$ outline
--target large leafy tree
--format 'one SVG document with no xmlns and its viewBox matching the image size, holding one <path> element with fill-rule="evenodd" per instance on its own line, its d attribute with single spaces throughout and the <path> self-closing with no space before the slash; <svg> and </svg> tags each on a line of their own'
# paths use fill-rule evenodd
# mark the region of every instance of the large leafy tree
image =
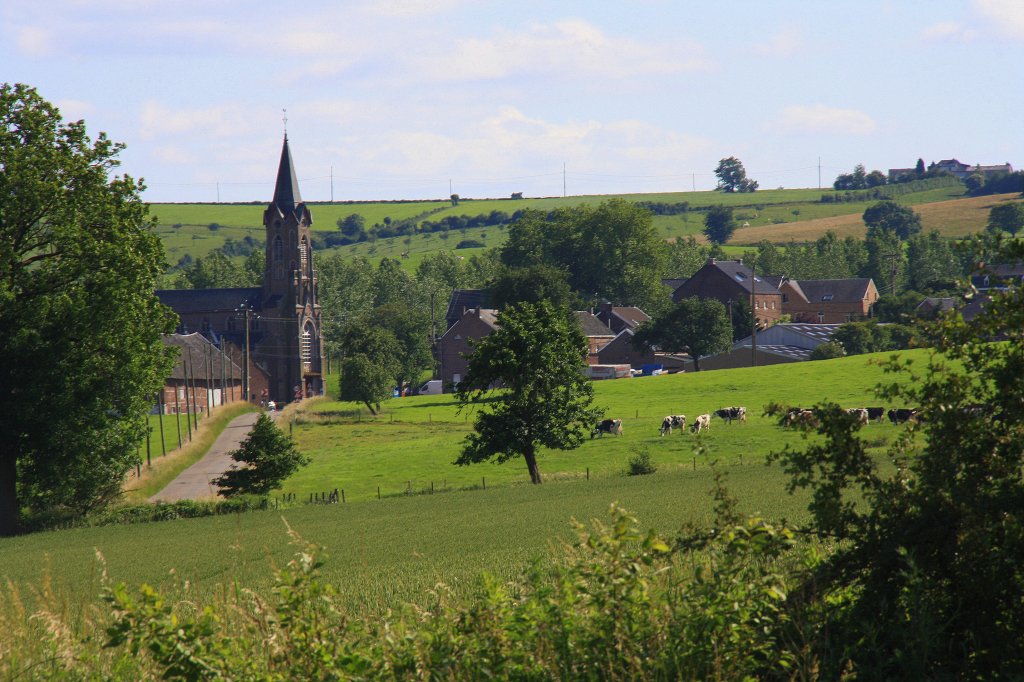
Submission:
<svg viewBox="0 0 1024 682">
<path fill-rule="evenodd" d="M 665 352 L 689 354 L 693 358 L 695 369 L 699 371 L 699 357 L 729 350 L 732 339 L 732 327 L 724 305 L 715 299 L 684 298 L 665 313 L 642 325 L 631 340 L 637 348 L 654 347 Z"/>
<path fill-rule="evenodd" d="M 137 445 L 147 428 L 146 413 L 173 362 L 159 336 L 174 329 L 173 315 L 157 301 L 153 292 L 164 264 L 163 250 L 139 195 L 144 186 L 128 176 L 110 176 L 122 147 L 102 134 L 91 141 L 82 122 L 64 122 L 58 110 L 29 86 L 4 84 L 0 86 L 0 358 L 0 499 L 0 536 L 16 533 L 22 510 L 62 509 L 81 514 L 107 503 L 119 494 L 123 476 L 137 462 Z"/>
<path fill-rule="evenodd" d="M 922 228 L 920 216 L 910 208 L 899 204 L 891 200 L 884 200 L 874 204 L 866 209 L 862 217 L 865 224 L 868 228 L 868 236 L 885 232 L 894 234 L 902 240 L 906 240 L 911 236 L 920 232 Z"/>
<path fill-rule="evenodd" d="M 1024 225 L 1024 202 L 1011 202 L 996 205 L 990 210 L 987 227 L 990 231 L 995 232 L 1006 231 L 1015 237 L 1017 233 Z"/>
<path fill-rule="evenodd" d="M 310 460 L 300 453 L 293 439 L 279 429 L 267 415 L 261 414 L 250 432 L 239 448 L 230 453 L 231 460 L 244 466 L 231 468 L 215 480 L 219 495 L 226 497 L 248 494 L 265 496 L 301 467 L 307 465 Z"/>
<path fill-rule="evenodd" d="M 879 394 L 896 405 L 920 407 L 921 419 L 894 441 L 887 456 L 880 458 L 858 434 L 859 424 L 836 405 L 819 407 L 821 438 L 800 449 L 787 449 L 778 455 L 791 477 L 790 489 L 810 489 L 810 534 L 832 547 L 789 594 L 788 603 L 820 615 L 814 629 L 822 635 L 810 651 L 824 680 L 854 675 L 859 679 L 1019 679 L 1024 666 L 1024 570 L 1020 559 L 1024 554 L 1024 409 L 1024 288 L 995 295 L 979 316 L 965 323 L 959 315 L 945 316 L 928 328 L 935 352 L 923 369 L 909 360 L 892 359 L 887 368 L 903 376 Z M 978 253 L 977 260 L 1012 263 L 1024 256 L 1018 243 L 1002 253 Z"/>
<path fill-rule="evenodd" d="M 539 484 L 542 480 L 537 458 L 541 448 L 569 450 L 580 446 L 599 413 L 592 406 L 593 388 L 583 374 L 588 350 L 585 337 L 567 313 L 556 309 L 546 302 L 514 304 L 499 315 L 497 329 L 478 343 L 470 358 L 467 374 L 459 385 L 457 395 L 463 409 L 471 403 L 488 405 L 476 415 L 473 433 L 467 436 L 456 464 L 464 465 L 491 460 L 502 462 L 521 456 L 526 462 L 532 483 Z"/>
<path fill-rule="evenodd" d="M 711 243 L 721 245 L 728 241 L 731 237 L 736 227 L 736 222 L 733 216 L 733 208 L 722 205 L 716 205 L 709 208 L 705 216 L 704 222 L 705 226 L 703 232 Z"/>
<path fill-rule="evenodd" d="M 557 308 L 566 309 L 573 308 L 577 298 L 567 283 L 565 271 L 548 265 L 535 265 L 522 268 L 506 268 L 489 286 L 490 300 L 493 307 L 500 310 L 520 302 L 535 303 L 545 300 Z"/>
<path fill-rule="evenodd" d="M 758 183 L 747 177 L 743 164 L 735 157 L 722 158 L 714 171 L 718 179 L 717 191 L 730 192 L 754 192 L 758 187 Z"/>
<path fill-rule="evenodd" d="M 595 207 L 581 206 L 545 214 L 537 211 L 527 212 L 509 228 L 508 239 L 501 250 L 501 262 L 508 267 L 550 266 L 567 272 L 569 286 L 585 301 L 604 300 L 641 307 L 650 306 L 663 295 L 662 268 L 665 258 L 665 248 L 654 227 L 649 210 L 621 199 L 612 199 Z"/>
<path fill-rule="evenodd" d="M 340 343 L 343 355 L 339 385 L 339 396 L 340 400 L 363 402 L 373 415 L 380 411 L 380 403 L 392 396 L 392 390 L 401 371 L 402 346 L 392 331 L 381 326 L 356 324 L 349 328 L 342 336 Z"/>
</svg>

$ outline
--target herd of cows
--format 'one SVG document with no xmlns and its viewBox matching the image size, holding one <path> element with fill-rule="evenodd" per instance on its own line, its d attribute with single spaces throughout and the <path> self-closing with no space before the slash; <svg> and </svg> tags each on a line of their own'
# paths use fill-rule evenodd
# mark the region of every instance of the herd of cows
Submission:
<svg viewBox="0 0 1024 682">
<path fill-rule="evenodd" d="M 898 408 L 886 410 L 882 406 L 869 408 L 850 408 L 845 411 L 856 418 L 861 425 L 866 425 L 870 421 L 882 422 L 885 417 L 894 425 L 901 424 L 919 417 L 918 409 Z M 690 427 L 691 432 L 699 433 L 710 429 L 712 416 L 718 417 L 730 424 L 734 421 L 746 422 L 747 411 L 745 407 L 733 406 L 719 409 L 710 414 L 701 414 L 694 419 Z M 791 408 L 780 420 L 780 425 L 787 427 L 805 426 L 817 427 L 819 420 L 815 409 Z M 604 419 L 596 423 L 591 432 L 591 439 L 607 434 L 619 436 L 623 435 L 622 419 Z M 661 436 L 670 435 L 674 428 L 685 432 L 687 418 L 684 414 L 664 416 L 659 430 Z"/>
</svg>

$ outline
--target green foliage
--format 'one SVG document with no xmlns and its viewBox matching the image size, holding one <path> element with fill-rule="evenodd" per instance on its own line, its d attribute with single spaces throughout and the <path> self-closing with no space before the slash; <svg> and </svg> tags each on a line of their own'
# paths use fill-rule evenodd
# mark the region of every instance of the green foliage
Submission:
<svg viewBox="0 0 1024 682">
<path fill-rule="evenodd" d="M 498 329 L 479 341 L 470 357 L 466 376 L 457 388 L 460 407 L 480 402 L 494 386 L 502 386 L 489 410 L 478 412 L 474 424 L 475 431 L 467 436 L 457 463 L 465 465 L 494 459 L 501 463 L 519 455 L 525 459 L 533 483 L 541 483 L 541 476 L 536 459 L 539 447 L 563 450 L 579 448 L 597 416 L 597 411 L 592 407 L 593 388 L 583 374 L 588 348 L 587 340 L 567 312 L 554 309 L 549 302 L 519 303 L 503 310 L 498 319 Z"/>
<path fill-rule="evenodd" d="M 703 232 L 708 239 L 714 244 L 721 245 L 728 241 L 731 237 L 736 227 L 736 223 L 733 217 L 733 208 L 722 205 L 710 207 L 705 215 L 704 222 L 705 227 Z"/>
<path fill-rule="evenodd" d="M 699 371 L 699 357 L 726 351 L 731 346 L 732 328 L 724 306 L 718 300 L 693 297 L 681 300 L 666 313 L 641 326 L 631 340 L 637 348 L 654 347 L 669 353 L 686 353 L 694 359 L 695 368 Z"/>
<path fill-rule="evenodd" d="M 653 460 L 647 447 L 641 447 L 636 450 L 627 463 L 626 473 L 632 476 L 652 474 L 657 471 L 657 466 Z"/>
<path fill-rule="evenodd" d="M 824 635 L 812 644 L 824 679 L 852 673 L 867 679 L 1012 679 L 1024 668 L 1024 610 L 1024 583 L 1019 558 L 1024 552 L 1024 484 L 1020 474 L 1024 459 L 1024 415 L 1019 407 L 1024 396 L 1024 292 L 1019 289 L 993 298 L 986 310 L 969 324 L 954 316 L 934 323 L 932 333 L 937 351 L 922 374 L 900 360 L 889 361 L 887 369 L 912 380 L 883 388 L 881 397 L 918 408 L 923 416 L 890 448 L 897 470 L 883 476 L 855 431 L 860 427 L 834 404 L 819 407 L 821 438 L 802 451 L 788 450 L 779 455 L 792 477 L 791 489 L 808 488 L 813 494 L 811 532 L 835 542 L 835 549 L 804 577 L 798 600 L 818 614 L 816 629 Z"/>
<path fill-rule="evenodd" d="M 811 353 L 810 360 L 824 360 L 845 357 L 847 353 L 843 345 L 835 340 L 833 340 L 815 347 Z"/>
<path fill-rule="evenodd" d="M 548 265 L 533 265 L 521 268 L 506 268 L 489 286 L 490 305 L 496 309 L 501 310 L 516 303 L 537 303 L 547 300 L 554 308 L 567 310 L 576 308 L 577 298 L 570 289 L 564 271 Z"/>
<path fill-rule="evenodd" d="M 480 597 L 469 604 L 454 601 L 440 585 L 432 605 L 406 608 L 377 622 L 348 617 L 336 604 L 336 589 L 320 580 L 322 550 L 291 532 L 298 552 L 285 568 L 276 571 L 272 599 L 235 596 L 218 610 L 210 606 L 179 613 L 164 595 L 144 584 L 135 594 L 122 585 L 107 586 L 103 595 L 112 615 L 105 646 L 129 651 L 168 679 L 421 679 L 425 670 L 436 679 L 750 679 L 785 675 L 798 660 L 785 644 L 787 584 L 775 568 L 779 556 L 792 546 L 792 533 L 757 518 L 738 520 L 705 537 L 697 562 L 688 549 L 674 550 L 653 531 L 641 532 L 634 517 L 612 504 L 611 523 L 574 524 L 579 538 L 564 550 L 559 566 L 547 571 L 536 568 L 521 579 L 505 584 L 485 576 Z M 693 578 L 682 579 L 694 564 Z M 236 586 L 233 595 L 250 594 Z"/>
<path fill-rule="evenodd" d="M 90 141 L 84 122 L 64 123 L 56 109 L 29 86 L 4 84 L 0 88 L 0 281 L 0 354 L 4 358 L 0 402 L 0 536 L 16 533 L 20 512 L 61 508 L 78 515 L 103 506 L 119 495 L 122 477 L 136 462 L 136 446 L 145 432 L 147 409 L 173 362 L 159 335 L 174 329 L 174 317 L 152 294 L 163 267 L 163 252 L 139 195 L 144 187 L 128 176 L 110 176 L 122 147 L 102 134 Z"/>
<path fill-rule="evenodd" d="M 921 231 L 921 225 L 920 216 L 910 208 L 889 200 L 879 202 L 866 209 L 862 217 L 865 224 L 868 228 L 868 236 L 884 233 L 894 234 L 901 240 L 907 240 L 911 236 Z"/>
<path fill-rule="evenodd" d="M 356 401 L 364 403 L 372 414 L 376 414 L 380 409 L 380 403 L 392 397 L 395 371 L 393 363 L 387 360 L 376 359 L 364 353 L 345 356 L 341 364 L 339 399 L 345 401 Z"/>
<path fill-rule="evenodd" d="M 913 319 L 916 308 L 926 297 L 924 294 L 910 289 L 899 294 L 882 294 L 874 305 L 873 312 L 875 319 L 879 322 L 896 322 L 905 323 Z"/>
<path fill-rule="evenodd" d="M 748 178 L 742 163 L 735 156 L 721 159 L 715 170 L 715 174 L 718 179 L 717 191 L 732 193 L 736 192 L 743 193 L 754 192 L 758 187 L 758 183 Z"/>
<path fill-rule="evenodd" d="M 550 214 L 528 211 L 508 229 L 508 238 L 500 253 L 502 263 L 510 267 L 549 266 L 567 271 L 569 285 L 584 301 L 605 300 L 622 305 L 648 306 L 663 296 L 663 286 L 660 281 L 665 252 L 648 211 L 622 199 L 612 199 L 593 207 L 585 206 L 555 211 Z"/>
<path fill-rule="evenodd" d="M 992 232 L 996 232 L 1005 231 L 1016 237 L 1017 232 L 1024 226 L 1024 202 L 1011 202 L 1009 203 L 1002 203 L 995 206 L 990 210 L 987 226 L 988 230 Z"/>
<path fill-rule="evenodd" d="M 232 461 L 246 466 L 231 468 L 213 482 L 221 489 L 217 493 L 224 497 L 235 497 L 241 495 L 252 495 L 265 496 L 301 467 L 310 461 L 299 452 L 293 439 L 282 432 L 266 414 L 260 414 L 250 433 L 237 449 L 230 453 Z"/>
<path fill-rule="evenodd" d="M 839 326 L 833 336 L 833 342 L 839 344 L 847 355 L 854 355 L 903 349 L 908 347 L 913 331 L 907 326 L 895 323 L 883 325 L 878 324 L 874 319 L 860 322 L 850 322 Z"/>
<path fill-rule="evenodd" d="M 248 259 L 243 266 L 237 265 L 220 250 L 212 251 L 206 258 L 197 258 L 181 268 L 174 284 L 176 289 L 230 288 L 255 286 L 259 284 L 263 275 L 264 263 L 263 254 L 253 257 L 253 264 Z M 258 261 L 258 272 L 253 271 Z"/>
<path fill-rule="evenodd" d="M 907 244 L 908 285 L 911 289 L 922 292 L 945 292 L 954 290 L 957 285 L 957 280 L 963 276 L 961 264 L 953 248 L 952 242 L 940 236 L 938 232 L 933 230 L 926 235 L 922 234 L 911 236 Z"/>
</svg>

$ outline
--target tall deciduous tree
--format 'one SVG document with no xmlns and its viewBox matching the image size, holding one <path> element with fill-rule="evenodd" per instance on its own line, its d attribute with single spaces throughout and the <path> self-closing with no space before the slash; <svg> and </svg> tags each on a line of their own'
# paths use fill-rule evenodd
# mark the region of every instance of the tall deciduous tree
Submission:
<svg viewBox="0 0 1024 682">
<path fill-rule="evenodd" d="M 523 303 L 511 306 L 500 314 L 497 329 L 478 343 L 470 359 L 467 373 L 457 390 L 461 407 L 482 402 L 493 390 L 494 401 L 476 415 L 473 434 L 468 435 L 456 464 L 464 465 L 491 460 L 502 462 L 521 455 L 526 462 L 532 483 L 539 484 L 542 480 L 537 458 L 540 448 L 570 450 L 580 446 L 599 414 L 592 406 L 593 388 L 583 374 L 589 347 L 577 325 L 565 312 L 556 310 L 547 301 L 535 304 Z"/>
<path fill-rule="evenodd" d="M 300 453 L 294 440 L 279 429 L 267 415 L 261 414 L 250 432 L 239 448 L 230 453 L 231 460 L 244 466 L 230 469 L 215 480 L 214 484 L 219 487 L 218 494 L 226 498 L 246 494 L 266 496 L 301 467 L 307 465 L 310 460 Z"/>
<path fill-rule="evenodd" d="M 82 122 L 64 122 L 57 109 L 29 86 L 0 84 L 0 358 L 0 527 L 0 536 L 17 532 L 20 512 L 56 508 L 84 514 L 118 496 L 124 474 L 137 462 L 137 446 L 147 428 L 146 413 L 173 362 L 159 337 L 174 328 L 174 317 L 153 295 L 163 264 L 163 251 L 140 195 L 142 184 L 126 176 L 110 176 L 122 147 L 102 134 L 91 141 Z"/>
<path fill-rule="evenodd" d="M 922 228 L 919 215 L 910 208 L 889 200 L 883 200 L 867 208 L 862 217 L 865 224 L 868 228 L 868 236 L 882 232 L 889 232 L 894 234 L 902 240 L 906 240 L 911 236 L 920 232 Z"/>
<path fill-rule="evenodd" d="M 754 192 L 758 187 L 758 183 L 751 179 L 747 178 L 744 166 L 735 156 L 721 159 L 715 171 L 718 181 L 716 190 L 730 193 L 737 192 Z"/>
<path fill-rule="evenodd" d="M 732 235 L 735 230 L 736 225 L 733 215 L 733 208 L 722 205 L 716 205 L 709 208 L 704 219 L 705 227 L 703 231 L 708 240 L 715 244 L 724 244 Z"/>
<path fill-rule="evenodd" d="M 729 350 L 732 340 L 732 328 L 724 305 L 717 300 L 692 297 L 681 300 L 666 313 L 641 326 L 631 340 L 637 348 L 655 347 L 664 352 L 689 354 L 693 358 L 695 369 L 699 371 L 699 357 Z"/>
<path fill-rule="evenodd" d="M 1017 233 L 1024 225 L 1024 202 L 1012 202 L 996 205 L 990 210 L 987 227 L 992 232 L 1006 231 L 1015 237 Z"/>
</svg>

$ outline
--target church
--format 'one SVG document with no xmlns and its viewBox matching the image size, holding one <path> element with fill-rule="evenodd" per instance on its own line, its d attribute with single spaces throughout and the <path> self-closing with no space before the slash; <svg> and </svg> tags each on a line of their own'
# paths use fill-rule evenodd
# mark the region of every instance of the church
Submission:
<svg viewBox="0 0 1024 682">
<path fill-rule="evenodd" d="M 261 287 L 193 290 L 159 290 L 155 293 L 162 302 L 179 315 L 178 333 L 200 332 L 222 349 L 236 348 L 231 354 L 243 367 L 248 366 L 246 381 L 250 400 L 271 400 L 280 403 L 324 393 L 323 369 L 325 365 L 321 335 L 321 311 L 317 293 L 317 276 L 314 268 L 310 230 L 312 215 L 302 200 L 286 133 L 284 139 L 273 198 L 262 216 L 265 231 L 266 259 Z"/>
</svg>

